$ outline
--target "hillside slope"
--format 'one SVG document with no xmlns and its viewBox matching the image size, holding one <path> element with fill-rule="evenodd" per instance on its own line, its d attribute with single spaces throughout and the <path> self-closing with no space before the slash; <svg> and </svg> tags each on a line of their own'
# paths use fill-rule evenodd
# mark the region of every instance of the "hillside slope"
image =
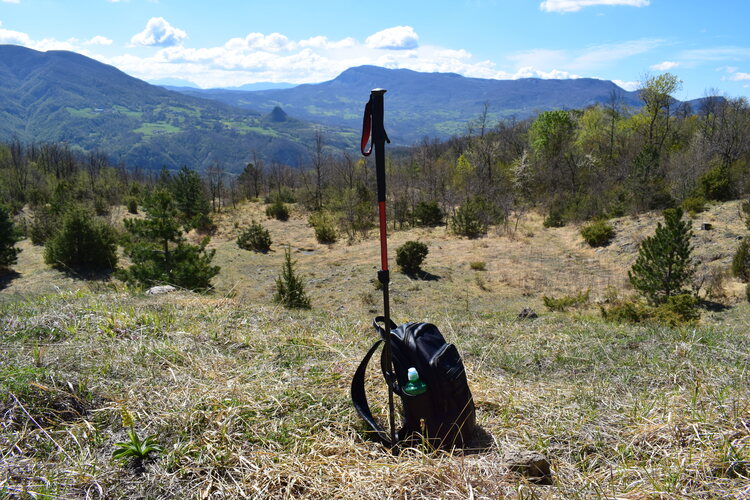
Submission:
<svg viewBox="0 0 750 500">
<path fill-rule="evenodd" d="M 16 137 L 25 142 L 64 142 L 85 150 L 96 150 L 106 153 L 113 161 L 148 168 L 178 168 L 183 165 L 201 169 L 218 162 L 230 170 L 242 170 L 254 149 L 261 158 L 294 166 L 309 153 L 306 144 L 311 142 L 315 129 L 314 125 L 291 118 L 281 123 L 266 118 L 263 113 L 169 91 L 129 76 L 117 69 L 76 53 L 63 51 L 40 52 L 18 46 L 0 45 L 0 139 L 7 140 Z M 330 145 L 340 145 L 343 136 L 336 131 L 326 130 Z"/>
<path fill-rule="evenodd" d="M 443 138 L 466 133 L 468 123 L 477 118 L 487 103 L 491 119 L 517 118 L 522 119 L 531 117 L 542 111 L 557 109 L 580 109 L 591 105 L 608 103 L 614 95 L 621 106 L 640 107 L 641 103 L 636 92 L 627 92 L 611 82 L 593 79 L 579 79 L 557 80 L 532 78 L 515 80 L 500 80 L 469 78 L 454 73 L 423 73 L 405 69 L 388 69 L 372 66 L 362 66 L 348 69 L 331 81 L 315 84 L 300 85 L 293 88 L 249 92 L 222 90 L 181 89 L 186 94 L 210 98 L 236 106 L 267 111 L 279 104 L 290 114 L 299 118 L 334 125 L 355 128 L 361 126 L 362 111 L 369 96 L 369 89 L 386 88 L 388 134 L 399 144 L 413 144 L 425 136 Z"/>
</svg>

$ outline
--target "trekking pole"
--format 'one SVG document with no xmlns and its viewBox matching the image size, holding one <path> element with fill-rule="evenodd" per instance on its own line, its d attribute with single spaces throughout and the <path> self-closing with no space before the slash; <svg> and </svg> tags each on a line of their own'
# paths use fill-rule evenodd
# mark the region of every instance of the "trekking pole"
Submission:
<svg viewBox="0 0 750 500">
<path fill-rule="evenodd" d="M 364 156 L 368 156 L 375 148 L 375 154 L 377 189 L 377 196 L 379 215 L 381 256 L 381 270 L 377 272 L 378 281 L 382 284 L 386 338 L 384 343 L 383 360 L 388 372 L 387 378 L 388 382 L 389 421 L 391 445 L 396 445 L 396 437 L 394 411 L 393 382 L 395 378 L 393 372 L 390 331 L 391 325 L 389 301 L 389 277 L 387 247 L 386 216 L 385 146 L 386 142 L 390 143 L 384 128 L 384 99 L 385 89 L 372 89 L 370 96 L 370 100 L 366 106 L 364 118 L 361 151 Z M 369 138 L 372 132 L 372 138 L 370 148 L 366 149 Z"/>
</svg>

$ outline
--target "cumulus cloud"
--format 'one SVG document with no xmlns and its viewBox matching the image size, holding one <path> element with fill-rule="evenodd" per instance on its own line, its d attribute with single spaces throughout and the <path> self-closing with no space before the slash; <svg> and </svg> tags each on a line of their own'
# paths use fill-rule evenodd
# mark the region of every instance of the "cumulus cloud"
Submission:
<svg viewBox="0 0 750 500">
<path fill-rule="evenodd" d="M 614 83 L 625 90 L 629 91 L 633 91 L 638 90 L 641 86 L 641 81 L 624 81 L 615 79 L 613 82 Z"/>
<path fill-rule="evenodd" d="M 419 37 L 411 26 L 397 26 L 395 27 L 386 29 L 373 34 L 365 40 L 365 44 L 370 48 L 376 49 L 405 50 L 414 49 L 418 47 L 418 43 Z"/>
<path fill-rule="evenodd" d="M 148 21 L 145 30 L 131 37 L 131 44 L 139 46 L 151 46 L 166 47 L 178 45 L 187 38 L 187 34 L 182 30 L 174 27 L 162 17 L 155 17 Z"/>
<path fill-rule="evenodd" d="M 730 80 L 733 81 L 743 81 L 750 80 L 750 73 L 740 72 L 736 72 L 727 78 Z"/>
<path fill-rule="evenodd" d="M 102 45 L 107 46 L 112 44 L 113 42 L 112 40 L 107 38 L 103 36 L 95 36 L 83 44 L 88 45 Z"/>
<path fill-rule="evenodd" d="M 680 66 L 680 63 L 671 61 L 665 61 L 651 66 L 650 67 L 651 70 L 660 71 L 668 71 L 677 67 Z"/>
<path fill-rule="evenodd" d="M 13 44 L 27 46 L 31 46 L 31 40 L 29 36 L 25 33 L 9 30 L 4 29 L 0 28 L 0 44 Z"/>
<path fill-rule="evenodd" d="M 650 5 L 650 0 L 544 0 L 540 5 L 541 10 L 548 12 L 576 12 L 586 7 L 597 6 L 625 6 L 642 7 Z"/>
</svg>

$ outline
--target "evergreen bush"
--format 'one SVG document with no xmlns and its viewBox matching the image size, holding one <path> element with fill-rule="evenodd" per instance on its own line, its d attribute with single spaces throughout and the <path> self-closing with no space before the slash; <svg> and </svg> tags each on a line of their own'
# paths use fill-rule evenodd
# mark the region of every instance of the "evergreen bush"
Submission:
<svg viewBox="0 0 750 500">
<path fill-rule="evenodd" d="M 666 302 L 670 296 L 683 294 L 684 287 L 690 282 L 695 270 L 694 263 L 691 256 L 693 250 L 690 241 L 692 234 L 690 221 L 682 221 L 683 211 L 679 208 L 664 210 L 665 224 L 658 223 L 655 234 L 645 239 L 641 244 L 638 257 L 628 274 L 631 284 L 652 303 L 659 304 Z"/>
<path fill-rule="evenodd" d="M 45 205 L 34 208 L 33 212 L 33 220 L 30 225 L 29 234 L 32 244 L 37 245 L 44 245 L 47 240 L 59 229 L 60 217 L 59 211 L 54 209 L 49 205 Z"/>
<path fill-rule="evenodd" d="M 456 235 L 465 236 L 471 239 L 477 238 L 487 233 L 488 227 L 488 211 L 489 207 L 482 197 L 470 197 L 456 212 L 456 213 L 451 219 L 451 229 Z"/>
<path fill-rule="evenodd" d="M 732 274 L 744 282 L 750 282 L 750 239 L 743 239 L 738 246 L 732 261 Z"/>
<path fill-rule="evenodd" d="M 0 271 L 5 270 L 17 262 L 17 255 L 22 251 L 15 246 L 20 239 L 13 220 L 10 210 L 5 207 L 0 205 Z"/>
<path fill-rule="evenodd" d="M 241 248 L 246 250 L 260 252 L 264 253 L 269 251 L 272 243 L 270 233 L 259 223 L 253 220 L 250 226 L 237 237 L 237 245 Z"/>
<path fill-rule="evenodd" d="M 585 241 L 592 247 L 606 246 L 614 236 L 614 228 L 607 222 L 603 220 L 598 220 L 584 226 L 580 232 Z"/>
<path fill-rule="evenodd" d="M 281 273 L 276 280 L 276 293 L 274 297 L 274 302 L 278 303 L 287 308 L 294 309 L 311 309 L 310 301 L 305 292 L 303 283 L 296 273 L 294 267 L 296 262 L 291 260 L 291 251 L 288 246 L 285 250 L 285 258 Z"/>
<path fill-rule="evenodd" d="M 699 190 L 703 197 L 708 200 L 723 201 L 733 200 L 735 193 L 729 177 L 728 169 L 720 165 L 710 169 L 698 179 Z"/>
<path fill-rule="evenodd" d="M 706 211 L 706 206 L 707 200 L 702 196 L 695 196 L 691 197 L 685 198 L 681 204 L 682 209 L 688 213 L 692 217 L 699 213 Z"/>
<path fill-rule="evenodd" d="M 543 226 L 547 228 L 559 228 L 565 226 L 565 222 L 561 213 L 561 212 L 556 211 L 554 212 L 550 212 L 548 216 L 543 220 Z"/>
<path fill-rule="evenodd" d="M 412 213 L 415 225 L 423 227 L 435 227 L 441 225 L 443 222 L 444 216 L 443 212 L 436 201 L 420 201 L 415 206 Z"/>
<path fill-rule="evenodd" d="M 108 223 L 96 218 L 89 208 L 78 205 L 72 205 L 62 217 L 60 228 L 45 244 L 44 259 L 48 265 L 66 270 L 81 271 L 110 271 L 115 269 L 117 262 L 117 248 L 115 231 Z"/>
<path fill-rule="evenodd" d="M 334 220 L 331 214 L 324 212 L 316 212 L 310 216 L 308 222 L 313 227 L 317 241 L 322 244 L 332 244 L 337 241 L 338 237 Z"/>
<path fill-rule="evenodd" d="M 410 274 L 415 274 L 421 271 L 421 266 L 428 253 L 428 247 L 424 243 L 417 241 L 407 241 L 406 243 L 398 248 L 396 252 L 396 261 L 403 273 Z"/>
<path fill-rule="evenodd" d="M 266 215 L 270 218 L 274 218 L 281 221 L 287 221 L 289 217 L 289 211 L 285 204 L 281 200 L 277 198 L 273 203 L 266 208 Z"/>
<path fill-rule="evenodd" d="M 128 213 L 133 214 L 138 214 L 138 201 L 136 197 L 132 196 L 128 196 L 125 200 L 126 208 L 127 206 Z"/>
<path fill-rule="evenodd" d="M 198 246 L 187 243 L 179 220 L 179 213 L 170 192 L 160 189 L 145 200 L 144 207 L 146 217 L 142 219 L 128 219 L 124 221 L 129 237 L 125 245 L 125 253 L 131 258 L 132 264 L 128 269 L 118 271 L 118 277 L 128 283 L 150 287 L 155 285 L 168 284 L 196 291 L 205 291 L 211 288 L 211 279 L 218 274 L 220 267 L 211 265 L 216 250 L 205 250 L 210 238 L 206 236 Z"/>
</svg>

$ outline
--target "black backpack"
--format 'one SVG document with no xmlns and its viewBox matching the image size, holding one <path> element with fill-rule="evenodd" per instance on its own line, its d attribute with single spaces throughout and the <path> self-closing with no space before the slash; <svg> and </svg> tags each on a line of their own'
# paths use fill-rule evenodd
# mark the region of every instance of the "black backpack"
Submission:
<svg viewBox="0 0 750 500">
<path fill-rule="evenodd" d="M 401 399 L 403 407 L 403 426 L 396 434 L 397 443 L 392 443 L 389 436 L 373 417 L 367 402 L 364 386 L 365 373 L 369 360 L 386 337 L 386 331 L 378 324 L 386 322 L 383 317 L 378 317 L 372 322 L 381 337 L 366 354 L 355 373 L 351 385 L 351 395 L 356 410 L 379 439 L 391 447 L 401 442 L 411 445 L 425 441 L 435 448 L 463 447 L 467 444 L 475 428 L 475 409 L 462 360 L 455 346 L 446 341 L 436 326 L 428 323 L 407 323 L 397 327 L 392 321 L 390 327 L 391 348 L 395 379 L 387 368 L 381 355 L 381 368 L 386 382 Z M 423 394 L 415 396 L 407 394 L 401 389 L 408 382 L 407 373 L 410 367 L 416 368 L 422 381 L 427 384 L 427 391 Z"/>
</svg>

